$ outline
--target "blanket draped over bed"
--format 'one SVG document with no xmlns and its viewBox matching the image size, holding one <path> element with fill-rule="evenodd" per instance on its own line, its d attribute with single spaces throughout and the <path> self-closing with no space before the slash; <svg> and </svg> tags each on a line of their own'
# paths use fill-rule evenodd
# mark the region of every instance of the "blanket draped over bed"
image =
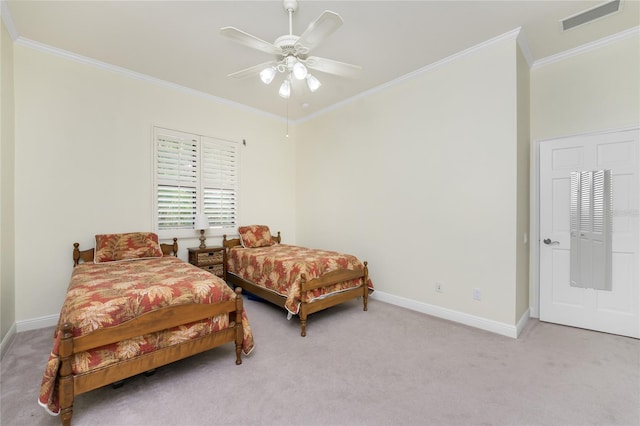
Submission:
<svg viewBox="0 0 640 426">
<path fill-rule="evenodd" d="M 175 257 L 166 257 L 100 264 L 84 263 L 74 268 L 54 339 L 54 345 L 47 364 L 40 390 L 39 403 L 51 413 L 59 413 L 57 373 L 60 363 L 58 352 L 61 325 L 66 322 L 73 324 L 72 333 L 74 337 L 82 336 L 100 328 L 115 326 L 145 313 L 171 305 L 188 304 L 210 304 L 233 299 L 236 294 L 222 280 L 208 272 L 195 267 Z M 233 326 L 227 314 L 192 323 L 122 341 L 95 349 L 75 354 L 72 365 L 73 374 L 79 374 L 116 363 L 120 360 L 131 358 Z M 243 352 L 248 355 L 254 347 L 253 337 L 246 314 L 242 313 L 242 323 L 244 331 Z"/>
<path fill-rule="evenodd" d="M 233 247 L 229 250 L 227 270 L 240 277 L 286 297 L 285 307 L 291 314 L 298 314 L 301 302 L 309 302 L 362 285 L 362 278 L 339 283 L 328 287 L 318 288 L 301 295 L 300 288 L 302 274 L 308 282 L 329 272 L 341 269 L 356 270 L 363 268 L 363 264 L 354 256 L 336 252 L 281 244 L 271 246 L 254 248 Z M 366 279 L 368 288 L 373 289 L 372 280 Z"/>
</svg>

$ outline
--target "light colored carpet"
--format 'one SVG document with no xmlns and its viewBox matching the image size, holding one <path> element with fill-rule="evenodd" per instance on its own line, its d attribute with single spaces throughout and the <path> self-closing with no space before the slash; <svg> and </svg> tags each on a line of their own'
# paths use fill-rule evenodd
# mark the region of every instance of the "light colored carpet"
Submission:
<svg viewBox="0 0 640 426">
<path fill-rule="evenodd" d="M 359 300 L 309 316 L 307 338 L 300 337 L 298 317 L 287 322 L 284 311 L 262 302 L 246 300 L 245 306 L 255 335 L 256 349 L 239 367 L 235 365 L 231 344 L 158 369 L 152 377 L 139 376 L 129 379 L 121 389 L 106 387 L 76 397 L 73 425 L 458 425 L 640 425 L 640 340 L 549 324 L 531 319 L 519 339 L 504 337 L 371 300 L 368 312 L 363 312 Z M 37 403 L 40 380 L 51 346 L 52 328 L 18 333 L 1 361 L 1 425 L 58 425 L 60 418 L 49 416 Z"/>
</svg>

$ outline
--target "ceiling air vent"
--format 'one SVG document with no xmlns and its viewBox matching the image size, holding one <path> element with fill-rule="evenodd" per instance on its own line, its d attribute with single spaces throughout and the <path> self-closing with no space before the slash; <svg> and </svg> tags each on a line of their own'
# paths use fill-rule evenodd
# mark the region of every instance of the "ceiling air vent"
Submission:
<svg viewBox="0 0 640 426">
<path fill-rule="evenodd" d="M 614 0 L 580 13 L 571 17 L 565 19 L 560 22 L 562 22 L 563 32 L 578 26 L 595 20 L 616 12 L 619 11 L 621 0 Z"/>
</svg>

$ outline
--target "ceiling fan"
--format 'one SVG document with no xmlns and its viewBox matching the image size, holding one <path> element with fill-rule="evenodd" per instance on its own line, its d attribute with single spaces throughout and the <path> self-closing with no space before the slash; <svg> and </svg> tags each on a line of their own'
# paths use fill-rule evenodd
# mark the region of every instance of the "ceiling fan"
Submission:
<svg viewBox="0 0 640 426">
<path fill-rule="evenodd" d="M 227 77 L 244 78 L 258 74 L 264 84 L 270 84 L 274 79 L 277 73 L 288 73 L 279 88 L 279 95 L 284 98 L 289 98 L 291 94 L 291 84 L 293 79 L 305 80 L 310 91 L 315 92 L 321 85 L 320 81 L 310 73 L 308 69 L 343 77 L 356 78 L 363 69 L 359 66 L 324 58 L 309 55 L 310 51 L 335 31 L 343 24 L 343 20 L 337 13 L 330 11 L 325 11 L 299 36 L 293 34 L 292 17 L 298 6 L 297 0 L 284 0 L 284 8 L 289 14 L 289 34 L 280 36 L 272 44 L 266 41 L 233 27 L 225 27 L 220 30 L 221 34 L 233 41 L 251 48 L 273 55 L 274 59 L 228 75 Z"/>
</svg>

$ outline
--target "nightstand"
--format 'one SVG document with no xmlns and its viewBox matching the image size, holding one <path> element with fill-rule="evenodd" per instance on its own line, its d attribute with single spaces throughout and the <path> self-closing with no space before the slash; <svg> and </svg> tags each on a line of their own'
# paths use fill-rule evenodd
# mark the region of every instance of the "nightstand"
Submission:
<svg viewBox="0 0 640 426">
<path fill-rule="evenodd" d="M 223 263 L 224 247 L 220 246 L 213 246 L 211 247 L 206 247 L 202 249 L 198 248 L 188 248 L 189 263 L 190 263 L 200 268 L 208 271 L 224 279 L 224 267 Z"/>
</svg>

